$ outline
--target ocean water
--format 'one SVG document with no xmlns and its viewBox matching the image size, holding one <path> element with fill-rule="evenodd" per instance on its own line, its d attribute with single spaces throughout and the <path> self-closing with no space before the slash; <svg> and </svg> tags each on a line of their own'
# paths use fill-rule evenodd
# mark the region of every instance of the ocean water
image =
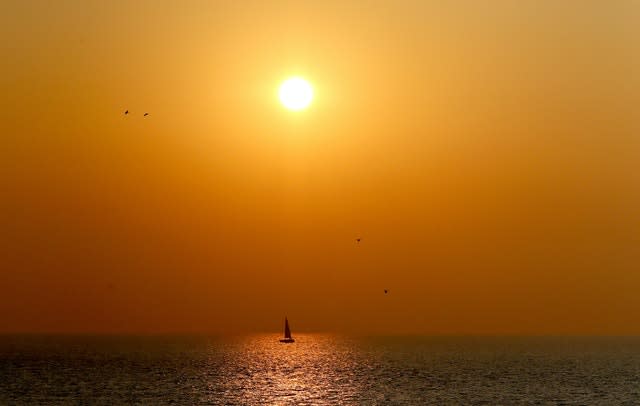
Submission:
<svg viewBox="0 0 640 406">
<path fill-rule="evenodd" d="M 640 405 L 640 338 L 575 338 L 401 337 L 355 338 L 318 334 L 296 336 L 295 344 L 280 344 L 277 334 L 222 338 L 200 337 L 18 336 L 0 336 L 0 404 L 88 404 L 92 405 L 135 404 L 155 405 L 168 404 L 255 405 L 420 405 L 475 404 L 498 405 L 526 404 L 561 405 Z"/>
</svg>

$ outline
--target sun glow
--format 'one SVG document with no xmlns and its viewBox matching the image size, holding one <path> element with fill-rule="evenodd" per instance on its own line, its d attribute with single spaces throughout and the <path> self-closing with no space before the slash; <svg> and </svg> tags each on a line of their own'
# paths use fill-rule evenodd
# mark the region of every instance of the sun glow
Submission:
<svg viewBox="0 0 640 406">
<path fill-rule="evenodd" d="M 281 102 L 287 109 L 296 111 L 298 110 L 302 110 L 309 106 L 313 98 L 313 90 L 309 82 L 302 78 L 298 77 L 292 77 L 283 82 L 279 89 L 279 97 Z"/>
</svg>

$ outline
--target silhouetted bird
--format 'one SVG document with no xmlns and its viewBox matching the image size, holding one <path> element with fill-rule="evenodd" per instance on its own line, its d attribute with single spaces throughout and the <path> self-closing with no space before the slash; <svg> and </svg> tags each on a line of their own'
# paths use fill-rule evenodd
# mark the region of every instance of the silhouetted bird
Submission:
<svg viewBox="0 0 640 406">
<path fill-rule="evenodd" d="M 388 292 L 388 290 L 386 289 L 384 289 L 384 293 L 387 294 Z"/>
<path fill-rule="evenodd" d="M 356 242 L 358 242 L 358 244 L 361 240 L 361 238 L 356 238 Z"/>
<path fill-rule="evenodd" d="M 126 115 L 130 112 L 127 110 L 123 113 Z"/>
<path fill-rule="evenodd" d="M 143 117 L 144 115 L 145 117 L 149 115 L 149 113 L 144 113 Z"/>
</svg>

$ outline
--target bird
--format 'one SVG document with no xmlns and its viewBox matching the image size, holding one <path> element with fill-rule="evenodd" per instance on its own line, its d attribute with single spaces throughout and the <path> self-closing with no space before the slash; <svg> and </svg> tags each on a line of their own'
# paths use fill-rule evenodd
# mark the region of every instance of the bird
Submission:
<svg viewBox="0 0 640 406">
<path fill-rule="evenodd" d="M 384 293 L 387 294 L 388 294 L 388 290 L 386 289 L 384 289 Z"/>
<path fill-rule="evenodd" d="M 356 242 L 358 242 L 358 244 L 361 240 L 361 238 L 356 238 Z"/>
<path fill-rule="evenodd" d="M 123 113 L 126 115 L 128 115 L 129 111 L 127 110 Z"/>
<path fill-rule="evenodd" d="M 145 116 L 145 117 L 149 115 L 148 111 L 147 113 L 146 111 L 143 116 Z"/>
</svg>

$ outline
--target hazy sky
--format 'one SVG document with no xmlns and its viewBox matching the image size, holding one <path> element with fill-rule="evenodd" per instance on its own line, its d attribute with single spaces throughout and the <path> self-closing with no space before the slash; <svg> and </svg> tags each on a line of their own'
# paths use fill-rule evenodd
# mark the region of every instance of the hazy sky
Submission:
<svg viewBox="0 0 640 406">
<path fill-rule="evenodd" d="M 376 1 L 130 1 L 45 1 L 3 0 L 0 11 L 0 332 L 210 332 L 280 331 L 285 313 L 296 331 L 451 334 L 640 334 L 640 2 L 634 1 Z M 310 79 L 316 91 L 313 105 L 304 112 L 287 112 L 277 101 L 277 85 L 293 74 Z"/>
</svg>

